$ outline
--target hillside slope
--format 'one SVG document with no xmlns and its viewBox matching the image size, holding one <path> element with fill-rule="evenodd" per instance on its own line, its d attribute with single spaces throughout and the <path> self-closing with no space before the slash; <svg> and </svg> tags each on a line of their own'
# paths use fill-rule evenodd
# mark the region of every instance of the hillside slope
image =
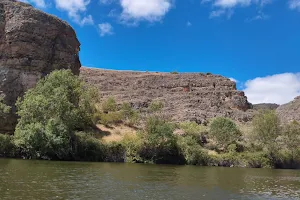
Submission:
<svg viewBox="0 0 300 200">
<path fill-rule="evenodd" d="M 164 106 L 163 113 L 170 116 L 173 121 L 195 121 L 198 123 L 202 123 L 211 118 L 218 116 L 222 116 L 229 117 L 238 121 L 248 121 L 251 117 L 251 112 L 245 112 L 252 107 L 243 92 L 236 89 L 236 83 L 227 78 L 217 75 L 197 73 L 186 73 L 182 74 L 160 73 L 139 72 L 125 71 L 116 71 L 96 69 L 86 68 L 81 68 L 81 76 L 89 83 L 97 87 L 104 99 L 112 95 L 118 103 L 129 102 L 137 109 L 145 109 L 150 105 L 152 101 L 158 101 L 163 102 Z"/>
</svg>

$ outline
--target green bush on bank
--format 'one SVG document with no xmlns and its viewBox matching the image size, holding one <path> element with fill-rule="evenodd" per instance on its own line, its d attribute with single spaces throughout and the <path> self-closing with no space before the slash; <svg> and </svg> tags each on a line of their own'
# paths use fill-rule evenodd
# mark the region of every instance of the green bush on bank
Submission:
<svg viewBox="0 0 300 200">
<path fill-rule="evenodd" d="M 235 123 L 229 119 L 221 117 L 218 117 L 214 119 L 210 125 L 210 132 L 211 136 L 215 139 L 218 144 L 225 148 L 227 148 L 227 146 L 240 139 L 241 135 L 241 133 Z"/>
<path fill-rule="evenodd" d="M 67 160 L 72 159 L 75 136 L 75 131 L 80 130 L 85 130 L 93 125 L 93 116 L 96 111 L 95 107 L 98 95 L 95 90 L 87 85 L 76 76 L 69 70 L 61 70 L 53 72 L 37 83 L 36 87 L 27 91 L 23 98 L 18 100 L 16 104 L 18 110 L 17 114 L 20 116 L 15 133 L 15 143 L 18 148 L 22 150 L 26 157 L 35 158 L 52 159 Z"/>
<path fill-rule="evenodd" d="M 15 154 L 16 149 L 13 141 L 13 136 L 8 135 L 0 134 L 0 157 L 13 157 Z"/>
</svg>

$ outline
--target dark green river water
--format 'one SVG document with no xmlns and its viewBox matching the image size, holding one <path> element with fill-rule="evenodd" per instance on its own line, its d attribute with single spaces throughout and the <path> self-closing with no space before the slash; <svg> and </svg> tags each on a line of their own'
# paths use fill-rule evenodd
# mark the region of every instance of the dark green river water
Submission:
<svg viewBox="0 0 300 200">
<path fill-rule="evenodd" d="M 0 200 L 17 200 L 22 199 L 27 200 L 36 199 L 40 200 L 45 199 L 79 200 L 83 199 L 90 200 L 96 200 L 101 199 L 105 200 L 126 199 L 130 200 L 134 199 L 173 200 L 181 200 L 185 199 L 198 200 L 232 200 L 236 199 L 247 200 L 257 200 L 268 199 L 272 200 L 283 199 L 300 199 L 300 171 L 294 170 L 245 169 L 231 168 L 193 167 L 195 166 L 169 166 L 153 165 L 131 164 L 97 163 L 58 162 L 50 161 L 36 161 L 5 159 L 0 159 Z"/>
</svg>

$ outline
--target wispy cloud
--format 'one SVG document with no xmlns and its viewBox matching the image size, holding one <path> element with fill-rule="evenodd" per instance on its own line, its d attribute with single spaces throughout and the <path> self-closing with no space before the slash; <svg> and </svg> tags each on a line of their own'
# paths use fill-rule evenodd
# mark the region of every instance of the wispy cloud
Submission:
<svg viewBox="0 0 300 200">
<path fill-rule="evenodd" d="M 249 80 L 246 82 L 244 91 L 248 98 L 251 103 L 272 103 L 283 104 L 288 102 L 294 99 L 295 97 L 300 95 L 300 73 L 285 73 L 281 74 L 278 74 L 270 76 L 263 77 L 259 77 L 252 80 Z"/>
<path fill-rule="evenodd" d="M 91 15 L 83 16 L 82 15 L 87 11 L 87 7 L 90 3 L 90 0 L 55 0 L 56 8 L 67 12 L 71 20 L 78 24 L 82 26 L 84 25 L 95 24 Z"/>
<path fill-rule="evenodd" d="M 100 23 L 102 24 L 98 24 L 99 32 L 100 32 L 100 36 L 103 37 L 108 35 L 112 35 L 114 34 L 112 25 L 109 23 Z"/>
<path fill-rule="evenodd" d="M 290 0 L 289 3 L 289 8 L 293 10 L 297 10 L 296 9 L 300 11 L 300 0 Z"/>
<path fill-rule="evenodd" d="M 238 8 L 244 8 L 253 5 L 257 6 L 258 14 L 254 17 L 253 17 L 246 20 L 251 21 L 262 19 L 266 19 L 266 15 L 262 15 L 264 6 L 268 4 L 270 4 L 275 0 L 202 0 L 202 4 L 211 4 L 213 9 L 209 16 L 209 18 L 214 18 L 224 16 L 226 16 L 229 20 L 233 14 L 235 9 Z"/>
<path fill-rule="evenodd" d="M 46 8 L 47 6 L 46 2 L 44 1 L 46 0 L 18 0 L 25 3 L 29 3 L 33 4 L 38 7 L 41 8 Z"/>
</svg>

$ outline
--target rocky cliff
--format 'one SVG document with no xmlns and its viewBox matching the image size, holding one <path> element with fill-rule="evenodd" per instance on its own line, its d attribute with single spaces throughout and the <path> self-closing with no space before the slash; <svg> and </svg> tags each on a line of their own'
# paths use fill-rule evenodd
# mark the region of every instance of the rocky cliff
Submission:
<svg viewBox="0 0 300 200">
<path fill-rule="evenodd" d="M 288 123 L 294 120 L 300 122 L 300 96 L 298 96 L 292 101 L 286 104 L 279 106 L 276 111 L 278 115 L 283 123 Z"/>
<path fill-rule="evenodd" d="M 164 113 L 169 115 L 175 121 L 183 121 L 188 120 L 195 121 L 199 123 L 204 123 L 207 119 L 219 116 L 225 116 L 240 121 L 247 121 L 252 117 L 251 113 L 245 111 L 252 107 L 248 102 L 246 97 L 243 92 L 236 89 L 236 83 L 228 79 L 221 76 L 215 75 L 196 73 L 173 74 L 167 73 L 152 73 L 144 72 L 114 71 L 85 68 L 81 68 L 81 76 L 89 83 L 98 87 L 100 92 L 103 97 L 113 96 L 119 103 L 124 102 L 130 102 L 136 108 L 146 108 L 153 101 L 160 101 L 164 103 Z"/>
<path fill-rule="evenodd" d="M 37 80 L 56 69 L 71 69 L 75 74 L 79 74 L 79 69 L 81 66 L 78 55 L 80 44 L 73 29 L 65 22 L 55 17 L 38 10 L 27 4 L 11 0 L 1 0 L 0 3 L 0 93 L 5 96 L 5 102 L 12 107 L 12 113 L 3 119 L 0 119 L 0 131 L 12 131 L 16 123 L 16 118 L 14 105 L 17 98 L 23 94 L 27 90 L 35 85 Z"/>
</svg>

